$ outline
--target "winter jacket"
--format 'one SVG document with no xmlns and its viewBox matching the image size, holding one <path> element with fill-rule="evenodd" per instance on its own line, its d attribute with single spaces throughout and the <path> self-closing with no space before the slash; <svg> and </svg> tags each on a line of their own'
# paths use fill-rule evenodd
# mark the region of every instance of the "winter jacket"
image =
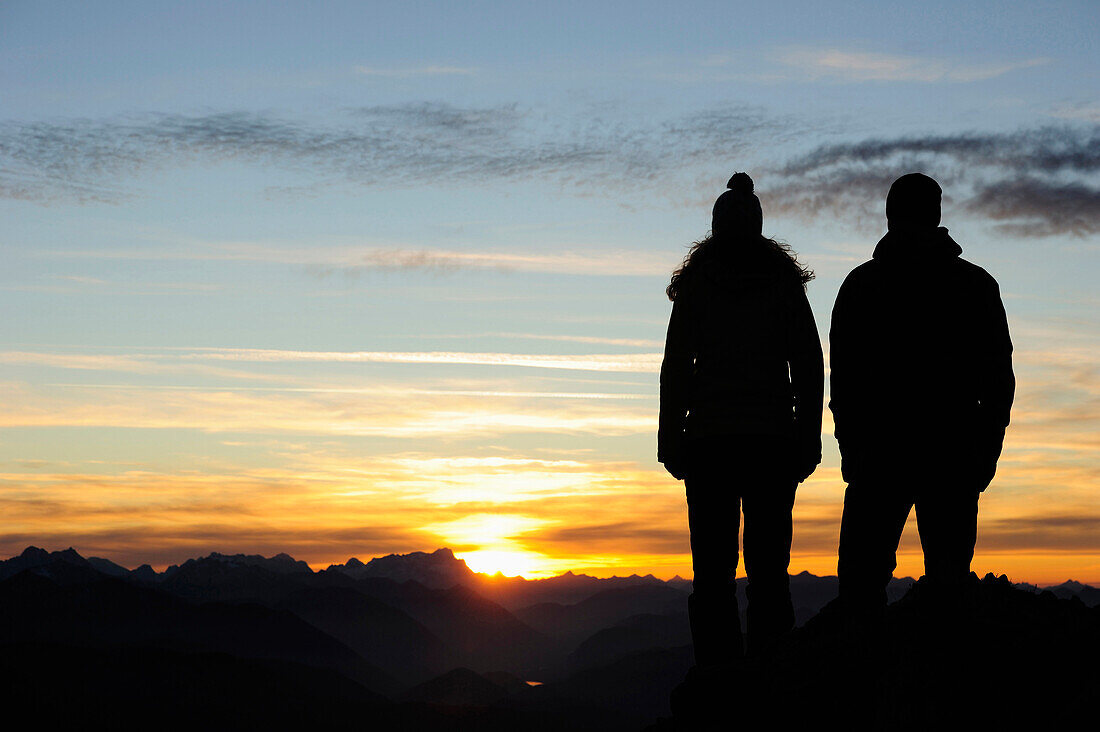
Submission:
<svg viewBox="0 0 1100 732">
<path fill-rule="evenodd" d="M 854 269 L 843 283 L 834 305 L 830 334 L 831 408 L 846 481 L 875 476 L 948 472 L 972 475 L 984 490 L 1000 453 L 1014 393 L 1010 340 L 1006 316 L 996 281 L 983 269 L 959 257 L 962 251 L 943 227 L 920 234 L 890 231 L 878 244 L 871 260 Z"/>
<path fill-rule="evenodd" d="M 723 435 L 772 435 L 789 440 L 792 460 L 816 465 L 819 461 L 824 376 L 821 346 L 814 318 L 800 280 L 788 270 L 765 258 L 734 257 L 705 253 L 694 261 L 684 273 L 669 323 L 660 380 L 660 411 L 657 460 L 667 463 L 683 460 L 691 439 Z"/>
</svg>

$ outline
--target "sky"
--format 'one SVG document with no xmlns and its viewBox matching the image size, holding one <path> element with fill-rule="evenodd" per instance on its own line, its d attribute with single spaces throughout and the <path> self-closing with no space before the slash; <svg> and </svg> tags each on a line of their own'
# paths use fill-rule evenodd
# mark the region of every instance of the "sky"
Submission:
<svg viewBox="0 0 1100 732">
<path fill-rule="evenodd" d="M 753 3 L 557 2 L 8 2 L 0 4 L 0 454 L 0 555 L 11 556 L 31 544 L 160 568 L 211 552 L 289 553 L 313 566 L 448 546 L 476 570 L 537 577 L 572 570 L 597 575 L 692 575 L 683 487 L 656 464 L 657 374 L 670 305 L 662 289 L 689 245 L 707 233 L 710 207 L 732 171 L 749 171 L 763 205 L 766 233 L 788 242 L 818 275 L 807 289 L 827 357 L 830 307 L 846 272 L 868 258 L 885 228 L 884 197 L 893 178 L 915 170 L 934 176 L 944 189 L 944 224 L 972 260 L 999 280 L 1015 347 L 1017 398 L 998 475 L 981 500 L 975 570 L 1038 583 L 1099 580 L 1100 331 L 1094 282 L 1100 262 L 1100 8 L 1093 2 Z M 823 464 L 798 490 L 791 570 L 833 574 L 844 486 L 826 409 Z M 921 575 L 920 545 L 911 522 L 901 545 L 898 575 Z M 938 447 L 931 436 L 910 453 L 915 467 Z M 889 397 L 917 412 L 903 390 Z"/>
</svg>

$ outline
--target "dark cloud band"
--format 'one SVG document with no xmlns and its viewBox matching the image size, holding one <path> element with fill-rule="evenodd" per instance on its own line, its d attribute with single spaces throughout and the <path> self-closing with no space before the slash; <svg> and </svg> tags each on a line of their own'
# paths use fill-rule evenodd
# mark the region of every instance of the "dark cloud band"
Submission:
<svg viewBox="0 0 1100 732">
<path fill-rule="evenodd" d="M 945 203 L 993 222 L 1004 233 L 1028 238 L 1055 235 L 1089 236 L 1100 231 L 1100 189 L 1091 184 L 1100 165 L 1100 125 L 1046 127 L 1006 134 L 997 133 L 874 139 L 853 143 L 823 145 L 772 170 L 778 180 L 765 204 L 772 210 L 811 219 L 825 214 L 853 219 L 857 224 L 883 221 L 885 194 L 894 178 L 911 171 L 923 171 L 938 179 L 945 188 Z"/>
<path fill-rule="evenodd" d="M 529 178 L 549 179 L 565 185 L 613 184 L 624 187 L 649 182 L 689 161 L 741 153 L 752 138 L 789 124 L 751 108 L 736 107 L 689 115 L 646 128 L 598 117 L 547 120 L 514 105 L 480 108 L 459 108 L 439 103 L 354 108 L 321 123 L 243 112 L 190 116 L 157 114 L 102 120 L 0 124 L 0 195 L 27 200 L 112 201 L 128 194 L 118 184 L 145 170 L 190 162 L 238 161 L 287 168 L 313 184 L 340 182 L 382 187 L 430 184 L 448 186 Z"/>
<path fill-rule="evenodd" d="M 133 181 L 142 171 L 184 164 L 233 161 L 285 169 L 302 183 L 280 191 L 300 191 L 341 184 L 381 187 L 474 185 L 525 180 L 549 181 L 565 187 L 621 191 L 698 185 L 699 170 L 762 159 L 777 142 L 795 142 L 822 127 L 745 106 L 708 109 L 671 119 L 639 123 L 627 117 L 601 114 L 549 116 L 513 105 L 473 108 L 426 103 L 349 109 L 322 122 L 243 112 L 187 116 L 156 114 L 95 120 L 0 123 L 0 196 L 31 201 L 112 202 L 134 195 Z M 757 174 L 767 214 L 795 215 L 807 220 L 830 216 L 862 225 L 881 225 L 883 201 L 891 180 L 907 171 L 924 170 L 945 185 L 945 203 L 988 220 L 1008 235 L 1031 237 L 1055 235 L 1088 236 L 1100 232 L 1100 191 L 1093 182 L 1100 165 L 1100 124 L 1043 127 L 1014 132 L 887 138 L 823 145 Z"/>
</svg>

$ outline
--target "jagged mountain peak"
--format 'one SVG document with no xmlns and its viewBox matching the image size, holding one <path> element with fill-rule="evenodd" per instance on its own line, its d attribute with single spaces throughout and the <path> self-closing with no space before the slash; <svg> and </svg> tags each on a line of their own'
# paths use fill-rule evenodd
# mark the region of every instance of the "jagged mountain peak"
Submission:
<svg viewBox="0 0 1100 732">
<path fill-rule="evenodd" d="M 18 557 L 29 559 L 34 558 L 44 558 L 49 556 L 49 552 L 47 550 L 31 545 L 26 548 Z"/>
<path fill-rule="evenodd" d="M 140 582 L 156 582 L 160 579 L 160 575 L 152 568 L 152 566 L 146 563 L 141 565 L 135 569 L 131 571 L 131 577 Z"/>
<path fill-rule="evenodd" d="M 232 566 L 248 566 L 257 567 L 282 574 L 305 572 L 313 573 L 311 569 L 306 562 L 298 560 L 285 553 L 280 553 L 270 557 L 265 557 L 261 555 L 248 555 L 241 553 L 230 555 L 212 551 L 208 556 L 187 560 L 181 567 L 190 564 L 215 562 Z"/>
<path fill-rule="evenodd" d="M 364 578 L 385 578 L 400 582 L 415 581 L 428 587 L 444 589 L 459 584 L 467 584 L 476 577 L 464 560 L 456 558 L 451 548 L 440 548 L 430 553 L 419 551 L 402 554 L 392 554 L 374 558 L 365 564 L 356 559 L 354 564 L 350 561 L 344 565 L 333 565 L 330 569 L 338 571 L 357 579 Z"/>
<path fill-rule="evenodd" d="M 25 570 L 44 571 L 50 566 L 65 565 L 91 568 L 89 562 L 71 547 L 64 550 L 51 552 L 32 545 L 27 547 L 21 554 L 6 560 L 0 561 L 0 580 L 13 576 Z"/>
</svg>

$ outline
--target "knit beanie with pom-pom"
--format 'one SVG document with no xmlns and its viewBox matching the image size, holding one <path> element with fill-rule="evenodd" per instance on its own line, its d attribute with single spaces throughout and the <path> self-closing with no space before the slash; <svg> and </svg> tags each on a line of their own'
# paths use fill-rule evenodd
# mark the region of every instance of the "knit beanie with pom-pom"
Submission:
<svg viewBox="0 0 1100 732">
<path fill-rule="evenodd" d="M 737 172 L 727 182 L 728 190 L 719 196 L 714 205 L 712 212 L 712 236 L 719 237 L 759 236 L 762 232 L 762 211 L 760 201 L 754 193 L 754 185 L 750 176 L 743 172 Z"/>
</svg>

